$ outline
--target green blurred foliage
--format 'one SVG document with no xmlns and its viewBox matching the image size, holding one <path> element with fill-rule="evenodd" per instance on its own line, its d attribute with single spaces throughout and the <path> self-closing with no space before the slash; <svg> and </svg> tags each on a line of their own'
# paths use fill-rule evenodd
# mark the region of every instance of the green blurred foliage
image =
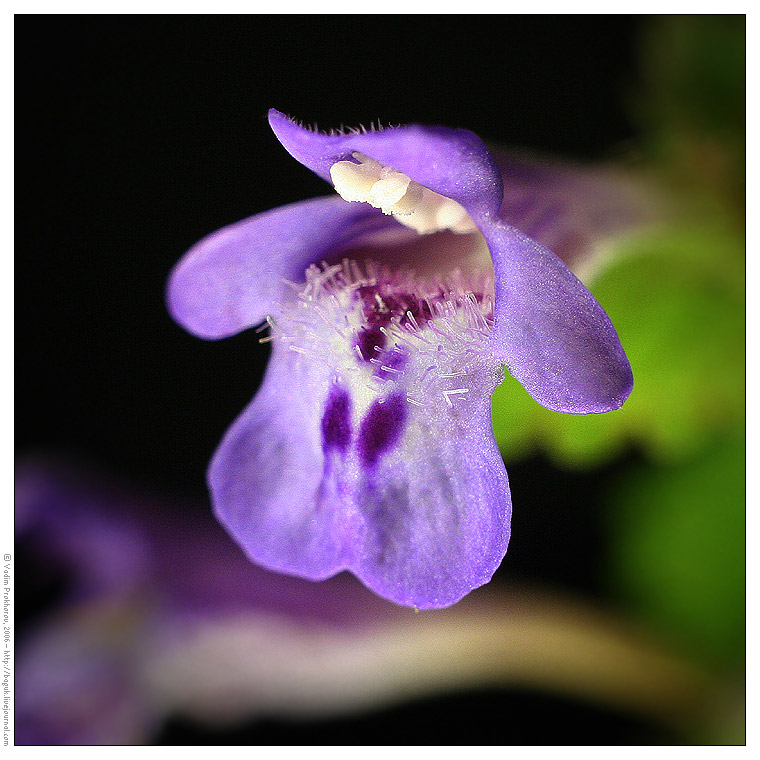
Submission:
<svg viewBox="0 0 760 760">
<path fill-rule="evenodd" d="M 745 469 L 743 430 L 738 432 L 714 442 L 698 456 L 673 466 L 656 468 L 643 464 L 632 467 L 612 485 L 609 496 L 610 584 L 643 619 L 668 632 L 673 641 L 699 659 L 733 667 L 743 660 L 745 617 L 744 481 Z"/>
<path fill-rule="evenodd" d="M 744 210 L 745 142 L 745 86 L 746 26 L 745 17 L 740 15 L 692 15 L 688 16 L 665 16 L 652 20 L 645 32 L 641 46 L 640 84 L 631 100 L 631 112 L 641 128 L 640 146 L 651 165 L 667 177 L 670 184 L 692 195 L 700 193 L 730 204 L 739 212 Z"/>
</svg>

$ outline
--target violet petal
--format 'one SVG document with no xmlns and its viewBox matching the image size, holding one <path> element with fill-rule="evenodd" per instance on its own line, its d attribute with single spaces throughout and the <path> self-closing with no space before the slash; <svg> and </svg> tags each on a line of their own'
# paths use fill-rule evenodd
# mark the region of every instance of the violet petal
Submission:
<svg viewBox="0 0 760 760">
<path fill-rule="evenodd" d="M 364 411 L 363 425 L 353 424 L 350 434 L 341 423 L 340 447 L 325 431 L 344 390 L 337 391 L 331 368 L 319 361 L 306 359 L 276 342 L 265 379 L 254 400 L 227 432 L 209 468 L 209 482 L 216 515 L 253 560 L 269 569 L 319 581 L 347 568 L 376 593 L 398 603 L 426 608 L 448 606 L 489 580 L 507 550 L 511 505 L 506 472 L 490 428 L 490 383 L 486 392 L 466 394 L 450 409 L 431 411 L 407 403 L 403 420 L 367 454 L 367 425 L 372 425 L 372 411 Z M 350 437 L 351 449 L 342 445 Z"/>
<path fill-rule="evenodd" d="M 208 478 L 217 517 L 254 561 L 269 569 L 287 572 L 314 580 L 327 578 L 345 567 L 345 552 L 353 539 L 353 527 L 343 516 L 340 500 L 323 498 L 314 503 L 330 455 L 340 457 L 340 447 L 324 445 L 331 450 L 326 457 L 323 447 L 324 421 L 331 394 L 331 371 L 321 363 L 301 361 L 301 356 L 275 341 L 263 383 L 253 400 L 227 431 L 210 464 Z"/>
<path fill-rule="evenodd" d="M 643 185 L 633 173 L 624 174 L 610 166 L 589 165 L 546 159 L 512 152 L 494 151 L 494 157 L 503 176 L 504 196 L 499 218 L 508 225 L 515 227 L 559 256 L 582 281 L 594 273 L 609 241 L 655 220 L 657 216 L 651 188 Z"/>
<path fill-rule="evenodd" d="M 517 230 L 495 222 L 482 228 L 491 250 L 495 273 L 495 322 L 493 336 L 494 355 L 505 362 L 510 372 L 538 403 L 552 410 L 569 413 L 600 413 L 619 408 L 631 392 L 633 381 L 630 365 L 610 319 L 594 297 L 553 253 Z"/>
<path fill-rule="evenodd" d="M 173 270 L 168 285 L 167 298 L 169 309 L 175 320 L 192 333 L 202 338 L 213 339 L 227 337 L 261 322 L 269 314 L 275 314 L 287 287 L 285 279 L 300 282 L 308 265 L 326 256 L 330 252 L 377 225 L 392 223 L 378 211 L 365 204 L 350 204 L 335 195 L 292 204 L 253 216 L 212 233 L 190 249 Z"/>
<path fill-rule="evenodd" d="M 436 608 L 453 604 L 472 590 L 488 582 L 506 554 L 510 531 L 511 503 L 506 471 L 490 430 L 490 397 L 462 403 L 456 415 L 431 417 L 425 410 L 409 405 L 405 433 L 394 448 L 381 456 L 361 481 L 360 506 L 367 523 L 368 532 L 353 570 L 362 581 L 378 593 L 398 603 L 421 608 Z"/>
</svg>

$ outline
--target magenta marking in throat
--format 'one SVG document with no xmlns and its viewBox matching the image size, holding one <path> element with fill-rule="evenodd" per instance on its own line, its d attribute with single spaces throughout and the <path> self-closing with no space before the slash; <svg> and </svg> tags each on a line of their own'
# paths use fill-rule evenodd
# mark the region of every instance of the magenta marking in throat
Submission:
<svg viewBox="0 0 760 760">
<path fill-rule="evenodd" d="M 396 445 L 400 439 L 405 426 L 408 410 L 404 394 L 395 393 L 382 402 L 376 401 L 371 405 L 359 429 L 357 445 L 361 463 L 366 467 L 374 467 L 382 455 L 386 453 Z"/>
<path fill-rule="evenodd" d="M 341 387 L 336 385 L 332 387 L 328 397 L 321 425 L 323 451 L 326 453 L 331 450 L 336 450 L 343 454 L 347 453 L 351 440 L 352 434 L 350 417 L 351 413 L 351 401 L 347 391 Z"/>
</svg>

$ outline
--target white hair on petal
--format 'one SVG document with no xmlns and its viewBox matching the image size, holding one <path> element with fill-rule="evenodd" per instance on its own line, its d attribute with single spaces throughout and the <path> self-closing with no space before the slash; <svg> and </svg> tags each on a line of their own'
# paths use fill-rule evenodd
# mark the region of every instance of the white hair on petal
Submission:
<svg viewBox="0 0 760 760">
<path fill-rule="evenodd" d="M 452 271 L 442 277 L 421 281 L 411 269 L 392 269 L 371 260 L 359 262 L 345 258 L 341 263 L 312 265 L 305 271 L 305 278 L 277 323 L 269 317 L 270 336 L 261 341 L 274 339 L 305 360 L 329 367 L 368 404 L 374 400 L 381 401 L 397 388 L 402 391 L 410 404 L 454 412 L 475 386 L 480 398 L 485 383 L 490 389 L 502 367 L 492 356 L 490 338 L 493 325 L 493 276 Z M 359 335 L 372 330 L 381 336 L 373 343 L 360 345 Z"/>
</svg>

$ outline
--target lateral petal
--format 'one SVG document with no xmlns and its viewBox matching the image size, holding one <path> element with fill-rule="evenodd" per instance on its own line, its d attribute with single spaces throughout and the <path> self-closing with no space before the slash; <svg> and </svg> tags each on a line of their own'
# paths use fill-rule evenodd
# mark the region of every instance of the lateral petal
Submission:
<svg viewBox="0 0 760 760">
<path fill-rule="evenodd" d="M 555 411 L 570 413 L 601 413 L 619 408 L 631 392 L 633 381 L 630 365 L 609 317 L 593 296 L 560 259 L 547 249 L 517 230 L 501 223 L 492 223 L 481 227 L 491 251 L 495 275 L 495 323 L 493 333 L 493 354 L 506 364 L 510 372 L 539 404 Z"/>
<path fill-rule="evenodd" d="M 175 320 L 190 332 L 201 338 L 214 339 L 227 337 L 262 322 L 267 315 L 276 314 L 287 288 L 286 280 L 301 282 L 306 268 L 367 231 L 391 224 L 381 213 L 365 204 L 350 204 L 335 195 L 295 203 L 253 216 L 212 233 L 190 249 L 175 267 L 170 276 L 167 293 L 168 308 Z"/>
</svg>

